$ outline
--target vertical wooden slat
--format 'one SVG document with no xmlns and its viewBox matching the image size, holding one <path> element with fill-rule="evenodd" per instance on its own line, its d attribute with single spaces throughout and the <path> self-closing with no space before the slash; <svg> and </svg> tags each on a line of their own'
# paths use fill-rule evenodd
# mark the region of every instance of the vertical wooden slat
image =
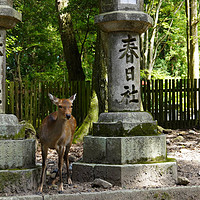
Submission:
<svg viewBox="0 0 200 200">
<path fill-rule="evenodd" d="M 194 120 L 193 126 L 196 126 L 197 124 L 197 79 L 194 79 L 194 93 L 193 91 L 194 95 L 194 119 L 193 122 Z"/>
<path fill-rule="evenodd" d="M 11 82 L 10 85 L 10 94 L 9 92 L 10 98 L 10 104 L 11 110 L 9 111 L 13 114 L 15 114 L 15 102 L 14 98 L 15 94 L 15 90 L 14 87 L 15 89 L 14 82 Z"/>
<path fill-rule="evenodd" d="M 183 105 L 182 96 L 183 90 L 182 89 L 183 85 L 182 87 L 183 83 L 181 78 L 179 84 L 180 88 L 179 86 L 180 93 L 179 94 L 180 110 L 180 124 L 179 122 L 180 127 L 183 127 Z"/>
<path fill-rule="evenodd" d="M 189 78 L 187 81 L 187 87 L 186 85 L 187 89 L 186 87 L 187 91 L 187 126 L 190 126 L 190 102 L 191 104 L 190 97 L 190 88 L 191 82 Z"/>
<path fill-rule="evenodd" d="M 159 98 L 158 95 L 158 80 L 155 80 L 155 119 L 158 120 L 158 124 L 159 123 L 158 112 L 159 103 L 158 98 Z"/>
<path fill-rule="evenodd" d="M 31 84 L 30 91 L 30 123 L 34 124 L 33 123 L 33 115 L 32 117 L 33 113 L 33 84 Z"/>
<path fill-rule="evenodd" d="M 185 78 L 184 81 L 184 123 L 185 121 L 184 125 L 184 129 L 186 127 L 187 115 L 187 88 L 186 90 L 187 82 Z"/>
<path fill-rule="evenodd" d="M 143 106 L 144 111 L 147 111 L 147 91 L 146 82 L 147 84 L 146 80 L 142 80 L 141 83 L 141 94 Z"/>
<path fill-rule="evenodd" d="M 176 110 L 175 103 L 175 81 L 173 78 L 172 83 L 172 114 L 173 128 L 175 128 L 175 108 Z"/>
<path fill-rule="evenodd" d="M 19 87 L 18 82 L 15 82 L 15 102 L 16 106 L 15 104 L 16 108 L 16 112 L 15 110 L 17 118 L 19 119 L 20 115 L 19 117 Z"/>
<path fill-rule="evenodd" d="M 10 102 L 8 92 L 8 90 L 9 85 L 6 80 L 5 87 L 5 97 L 6 101 L 5 106 L 5 112 L 8 113 L 8 105 L 10 104 L 9 100 Z"/>
<path fill-rule="evenodd" d="M 159 120 L 161 125 L 163 126 L 164 122 L 163 113 L 163 105 L 164 107 L 163 102 L 163 80 L 159 80 Z"/>
<path fill-rule="evenodd" d="M 164 89 L 165 93 L 164 108 L 164 127 L 167 128 L 168 121 L 167 123 L 168 119 L 168 81 L 166 78 L 165 83 L 165 91 Z"/>
<path fill-rule="evenodd" d="M 190 95 L 190 102 L 191 100 L 190 109 L 191 113 L 190 120 L 190 126 L 192 127 L 193 126 L 194 116 L 194 80 L 191 80 Z"/>
<path fill-rule="evenodd" d="M 198 127 L 200 127 L 200 79 L 198 79 L 197 83 L 198 81 L 198 87 L 197 85 L 198 89 L 198 101 L 197 99 L 198 105 Z"/>
<path fill-rule="evenodd" d="M 147 80 L 147 110 L 153 114 L 151 110 L 151 97 L 150 84 L 150 80 Z"/>
<path fill-rule="evenodd" d="M 37 120 L 36 129 L 38 129 L 40 125 L 41 121 L 41 82 L 38 82 L 38 91 L 37 89 L 38 95 L 38 100 L 37 98 L 38 103 L 37 116 Z"/>
<path fill-rule="evenodd" d="M 19 83 L 22 84 L 22 85 L 19 86 L 19 117 L 20 115 L 19 119 L 22 120 L 24 115 L 23 114 L 23 106 L 24 108 L 23 104 L 24 104 L 23 98 L 24 94 L 23 96 L 23 83 Z"/>
<path fill-rule="evenodd" d="M 179 111 L 180 107 L 179 100 L 179 91 L 180 93 L 179 86 L 179 80 L 177 80 L 179 79 L 175 80 L 175 86 L 176 84 L 175 93 L 176 107 L 176 113 L 175 117 L 176 123 L 176 130 L 179 126 L 179 119 L 178 121 L 180 113 Z"/>
<path fill-rule="evenodd" d="M 27 80 L 25 83 L 25 120 L 27 120 L 28 122 L 29 118 L 29 109 L 30 111 L 29 106 L 29 86 Z"/>
<path fill-rule="evenodd" d="M 169 83 L 169 102 L 168 100 L 169 106 L 169 125 L 171 128 L 172 122 L 172 99 L 171 86 L 171 82 L 172 82 L 170 78 Z"/>
</svg>

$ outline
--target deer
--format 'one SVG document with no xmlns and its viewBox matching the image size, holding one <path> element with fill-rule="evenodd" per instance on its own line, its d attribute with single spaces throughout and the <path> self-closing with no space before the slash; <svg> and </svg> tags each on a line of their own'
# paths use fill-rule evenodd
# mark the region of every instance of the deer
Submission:
<svg viewBox="0 0 200 200">
<path fill-rule="evenodd" d="M 58 175 L 60 180 L 58 189 L 59 193 L 62 193 L 63 189 L 62 171 L 63 167 L 64 160 L 65 160 L 67 171 L 67 180 L 68 184 L 72 184 L 72 181 L 70 177 L 69 168 L 69 158 L 68 154 L 72 143 L 74 133 L 77 125 L 76 120 L 72 115 L 72 109 L 73 103 L 76 97 L 76 94 L 72 95 L 69 99 L 60 99 L 56 97 L 49 93 L 48 95 L 53 104 L 57 106 L 58 110 L 45 117 L 41 124 L 39 134 L 39 139 L 41 144 L 42 158 L 42 170 L 39 188 L 38 189 L 38 194 L 42 193 L 46 170 L 47 166 L 47 162 L 46 164 L 47 159 L 48 149 L 56 149 L 58 156 L 58 171 L 54 180 L 55 180 Z"/>
</svg>

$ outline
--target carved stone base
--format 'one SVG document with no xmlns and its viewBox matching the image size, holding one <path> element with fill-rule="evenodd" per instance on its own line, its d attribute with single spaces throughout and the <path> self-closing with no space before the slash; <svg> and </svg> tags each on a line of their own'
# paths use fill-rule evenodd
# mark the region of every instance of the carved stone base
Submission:
<svg viewBox="0 0 200 200">
<path fill-rule="evenodd" d="M 149 164 L 133 164 L 119 165 L 97 164 L 91 164 L 78 162 L 73 164 L 73 173 L 72 175 L 73 181 L 86 182 L 92 182 L 94 179 L 99 178 L 103 179 L 115 185 L 126 188 L 135 188 L 150 187 L 171 186 L 175 185 L 177 181 L 177 167 L 176 162 L 168 162 Z"/>
<path fill-rule="evenodd" d="M 0 170 L 0 193 L 15 192 L 19 193 L 22 192 L 32 191 L 36 191 L 39 185 L 40 176 L 41 170 L 41 166 L 37 166 L 37 167 L 29 169 L 11 170 Z"/>
</svg>

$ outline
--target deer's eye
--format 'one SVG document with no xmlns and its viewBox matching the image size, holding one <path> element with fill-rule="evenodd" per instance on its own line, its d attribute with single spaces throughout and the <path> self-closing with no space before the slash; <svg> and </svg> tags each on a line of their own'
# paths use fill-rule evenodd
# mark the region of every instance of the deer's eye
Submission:
<svg viewBox="0 0 200 200">
<path fill-rule="evenodd" d="M 60 105 L 57 107 L 62 108 L 62 106 Z"/>
</svg>

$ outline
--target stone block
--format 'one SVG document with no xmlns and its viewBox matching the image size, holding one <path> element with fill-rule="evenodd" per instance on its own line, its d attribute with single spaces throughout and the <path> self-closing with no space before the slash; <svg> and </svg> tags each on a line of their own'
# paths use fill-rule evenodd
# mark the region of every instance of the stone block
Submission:
<svg viewBox="0 0 200 200">
<path fill-rule="evenodd" d="M 11 114 L 0 114 L 0 119 L 1 123 L 0 128 L 0 138 L 8 138 L 13 136 L 18 133 L 21 128 L 21 126 L 18 121 L 18 119 L 15 115 Z"/>
<path fill-rule="evenodd" d="M 147 112 L 109 112 L 107 113 L 102 113 L 99 115 L 99 119 L 98 122 L 116 122 L 120 121 L 124 123 L 125 122 L 140 124 L 141 123 L 146 123 L 154 120 L 151 114 Z"/>
<path fill-rule="evenodd" d="M 120 122 L 116 122 L 104 123 L 105 122 L 97 123 L 93 123 L 93 135 L 98 136 L 110 137 L 115 136 L 122 136 L 124 133 L 124 131 L 122 123 L 119 121 Z"/>
<path fill-rule="evenodd" d="M 125 164 L 136 163 L 147 162 L 166 161 L 166 135 L 160 135 L 158 136 L 145 136 L 123 137 L 108 137 L 86 136 L 84 139 L 83 162 L 89 163 L 120 164 Z"/>
<path fill-rule="evenodd" d="M 28 139 L 24 140 L 0 140 L 0 169 L 6 169 L 25 168 L 31 168 L 35 166 L 35 153 L 36 141 L 33 139 Z"/>
<path fill-rule="evenodd" d="M 75 163 L 73 165 L 73 170 L 72 172 L 74 181 L 87 182 L 88 180 L 87 176 L 85 176 L 84 171 L 86 171 L 89 166 L 94 169 L 90 171 L 90 180 L 90 182 L 97 178 L 103 179 L 113 184 L 113 185 L 117 185 L 126 188 L 131 188 L 138 187 L 136 188 L 149 187 L 172 186 L 176 184 L 177 180 L 177 166 L 176 162 L 162 162 L 164 163 L 144 164 L 135 164 L 119 165 L 97 164 Z M 79 173 L 76 172 L 77 168 L 79 171 Z M 74 167 L 78 165 L 78 168 Z M 92 176 L 93 180 L 91 180 Z"/>
<path fill-rule="evenodd" d="M 87 137 L 88 136 L 84 137 L 84 142 L 83 147 L 84 151 L 83 158 L 84 162 L 89 163 L 94 163 L 92 162 L 98 163 L 98 161 L 104 161 L 105 163 L 106 155 L 106 138 L 104 137 L 98 137 L 97 141 L 95 138 L 96 137 L 91 136 Z"/>
<path fill-rule="evenodd" d="M 78 180 L 80 182 L 92 182 L 94 179 L 94 166 L 96 165 L 90 164 L 84 164 L 84 168 L 82 165 L 82 164 L 77 163 L 73 163 L 72 168 L 73 173 L 72 174 L 72 179 L 73 181 L 77 181 Z"/>
<path fill-rule="evenodd" d="M 36 167 L 31 169 L 13 170 L 0 170 L 0 193 L 15 192 L 19 193 L 21 192 L 36 191 L 39 184 L 40 179 L 41 167 L 39 166 Z"/>
<path fill-rule="evenodd" d="M 111 112 L 107 113 L 101 113 L 99 117 L 98 123 L 94 123 L 93 134 L 94 135 L 105 136 L 109 137 L 114 136 L 118 136 L 149 135 L 156 135 L 158 134 L 157 129 L 157 121 L 153 120 L 153 118 L 151 114 L 147 112 Z"/>
<path fill-rule="evenodd" d="M 1 0 L 0 3 L 0 5 L 7 5 L 11 7 L 13 7 L 13 0 Z"/>
<path fill-rule="evenodd" d="M 154 161 L 152 162 L 161 161 L 165 161 L 166 159 L 166 136 L 164 135 L 160 135 L 158 136 L 143 136 L 127 137 L 121 138 L 122 142 L 121 143 L 121 164 L 130 163 L 134 163 L 149 162 Z"/>
<path fill-rule="evenodd" d="M 122 1 L 120 0 L 111 0 L 113 1 L 108 0 L 104 0 L 102 1 L 103 0 L 99 1 L 101 2 L 100 7 L 101 12 L 109 12 L 115 10 L 127 10 L 125 11 L 129 10 L 133 11 L 134 10 L 140 10 L 142 11 L 144 9 L 143 6 L 144 1 L 143 0 L 137 1 L 134 2 L 136 3 L 131 3 L 133 1 L 128 1 L 129 3 L 122 3 Z"/>
</svg>

